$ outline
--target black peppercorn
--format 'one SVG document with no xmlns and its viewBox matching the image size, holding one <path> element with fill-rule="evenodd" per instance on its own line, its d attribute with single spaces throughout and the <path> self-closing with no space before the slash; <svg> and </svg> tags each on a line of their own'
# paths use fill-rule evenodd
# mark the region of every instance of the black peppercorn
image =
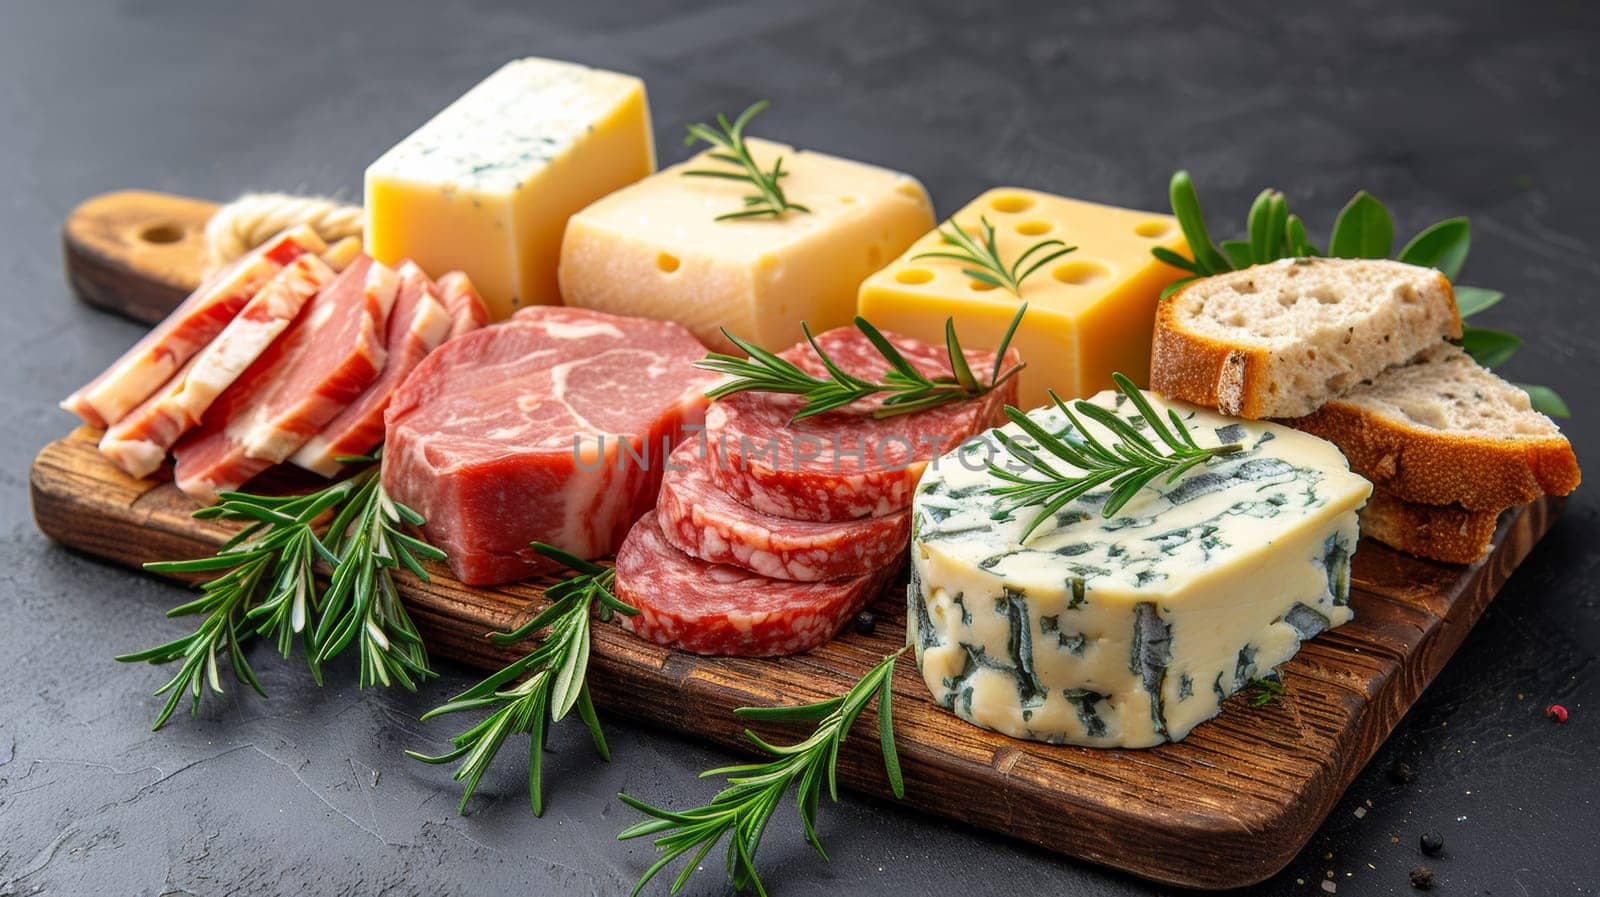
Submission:
<svg viewBox="0 0 1600 897">
<path fill-rule="evenodd" d="M 1423 853 L 1429 856 L 1437 856 L 1442 850 L 1444 846 L 1444 840 L 1441 835 L 1435 832 L 1426 832 L 1421 835 L 1420 840 L 1420 847 Z"/>
<path fill-rule="evenodd" d="M 1397 760 L 1390 769 L 1390 777 L 1393 782 L 1401 784 L 1405 784 L 1411 782 L 1414 776 L 1411 768 L 1404 760 Z"/>
<path fill-rule="evenodd" d="M 857 633 L 863 635 L 871 635 L 875 633 L 876 625 L 876 618 L 875 614 L 869 611 L 863 611 L 856 616 L 854 623 L 854 628 Z"/>
<path fill-rule="evenodd" d="M 1432 869 L 1425 865 L 1419 865 L 1410 872 L 1409 878 L 1413 887 L 1420 890 L 1430 890 L 1434 882 L 1434 874 Z"/>
</svg>

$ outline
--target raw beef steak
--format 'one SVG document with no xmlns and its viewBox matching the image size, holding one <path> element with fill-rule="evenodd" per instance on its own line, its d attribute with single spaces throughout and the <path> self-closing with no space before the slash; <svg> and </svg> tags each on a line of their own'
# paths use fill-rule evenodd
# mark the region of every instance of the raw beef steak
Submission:
<svg viewBox="0 0 1600 897">
<path fill-rule="evenodd" d="M 427 540 L 448 553 L 451 569 L 464 584 L 490 584 L 528 577 L 550 565 L 528 545 L 536 539 L 589 559 L 612 553 L 633 522 L 653 506 L 664 460 L 689 426 L 703 422 L 704 392 L 717 377 L 692 366 L 706 354 L 703 346 L 678 324 L 559 307 L 537 306 L 520 310 L 509 320 L 450 340 L 420 363 L 393 398 L 387 416 L 382 482 L 391 496 L 425 516 Z"/>
<path fill-rule="evenodd" d="M 770 579 L 740 567 L 707 563 L 682 553 L 666 540 L 654 515 L 646 515 L 634 526 L 617 554 L 615 595 L 641 611 L 637 616 L 619 616 L 622 626 L 650 641 L 699 654 L 739 656 L 775 656 L 803 652 L 830 640 L 899 570 L 899 563 L 887 564 L 868 576 L 809 583 Z"/>
<path fill-rule="evenodd" d="M 144 401 L 206 345 L 213 340 L 257 292 L 285 266 L 304 253 L 321 253 L 327 246 L 310 227 L 302 225 L 286 230 L 236 261 L 203 284 L 174 311 L 99 376 L 60 403 L 95 428 L 115 423 Z"/>
<path fill-rule="evenodd" d="M 723 458 L 707 466 L 713 480 L 741 502 L 770 515 L 804 520 L 835 521 L 899 513 L 910 506 L 913 489 L 929 459 L 954 450 L 963 440 L 1004 422 L 1003 405 L 1016 402 L 1016 382 L 1014 378 L 978 399 L 944 404 L 921 412 L 883 418 L 872 417 L 882 402 L 875 398 L 791 424 L 803 402 L 796 396 L 766 393 L 741 393 L 716 401 L 707 413 L 707 440 Z M 872 343 L 854 327 L 833 329 L 816 337 L 820 347 L 845 372 L 870 380 L 880 380 L 888 366 Z M 912 366 L 928 377 L 951 376 L 946 348 L 891 334 L 884 334 Z M 825 369 L 815 350 L 806 342 L 778 354 L 810 373 L 824 377 Z M 976 376 L 987 379 L 994 365 L 994 353 L 971 350 L 964 352 Z M 1006 367 L 1017 362 L 1013 351 Z"/>
<path fill-rule="evenodd" d="M 386 358 L 382 340 L 399 282 L 394 271 L 362 255 L 305 306 L 288 330 L 213 403 L 202 424 L 174 447 L 176 484 L 189 496 L 207 504 L 215 501 L 218 493 L 238 488 L 257 474 L 288 457 L 360 395 L 377 378 Z"/>
<path fill-rule="evenodd" d="M 809 582 L 867 574 L 896 562 L 908 543 L 910 524 L 909 509 L 884 516 L 834 522 L 809 522 L 776 517 L 743 505 L 717 488 L 704 468 L 715 459 L 700 440 L 690 438 L 673 452 L 657 500 L 657 519 L 665 538 L 679 550 L 708 563 L 737 565 L 771 578 Z"/>
</svg>

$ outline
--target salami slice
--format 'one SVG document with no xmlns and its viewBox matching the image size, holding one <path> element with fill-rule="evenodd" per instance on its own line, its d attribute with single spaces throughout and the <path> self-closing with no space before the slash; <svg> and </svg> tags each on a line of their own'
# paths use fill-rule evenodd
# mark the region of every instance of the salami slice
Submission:
<svg viewBox="0 0 1600 897">
<path fill-rule="evenodd" d="M 707 415 L 707 440 L 721 458 L 707 467 L 713 481 L 744 504 L 771 515 L 799 520 L 838 521 L 899 513 L 909 507 L 913 489 L 929 459 L 951 451 L 968 438 L 1004 422 L 1003 405 L 1016 402 L 1016 382 L 1014 378 L 979 399 L 948 403 L 920 412 L 884 418 L 872 416 L 882 401 L 873 398 L 792 424 L 790 420 L 803 404 L 799 397 L 750 391 L 715 401 Z M 888 364 L 869 340 L 855 328 L 838 328 L 817 336 L 818 345 L 846 372 L 865 378 L 881 379 Z M 911 365 L 929 377 L 951 376 L 946 349 L 894 334 L 884 334 Z M 826 371 L 811 345 L 802 343 L 779 354 L 808 372 L 822 376 Z M 964 352 L 975 375 L 987 379 L 994 365 L 994 353 L 970 350 Z M 1006 366 L 1017 363 L 1013 350 Z"/>
<path fill-rule="evenodd" d="M 830 640 L 898 571 L 898 564 L 887 565 L 870 575 L 815 583 L 774 580 L 739 567 L 707 563 L 680 552 L 667 541 L 654 515 L 647 514 L 635 524 L 617 554 L 615 586 L 617 596 L 641 611 L 637 616 L 621 617 L 622 626 L 650 641 L 699 654 L 730 656 L 776 656 L 803 652 Z"/>
<path fill-rule="evenodd" d="M 697 439 L 689 439 L 676 449 L 670 458 L 657 501 L 657 518 L 666 539 L 684 553 L 709 563 L 737 565 L 775 579 L 809 582 L 867 574 L 894 562 L 909 542 L 910 511 L 840 522 L 798 521 L 769 515 L 739 503 L 715 486 L 705 468 L 716 460 Z"/>
</svg>

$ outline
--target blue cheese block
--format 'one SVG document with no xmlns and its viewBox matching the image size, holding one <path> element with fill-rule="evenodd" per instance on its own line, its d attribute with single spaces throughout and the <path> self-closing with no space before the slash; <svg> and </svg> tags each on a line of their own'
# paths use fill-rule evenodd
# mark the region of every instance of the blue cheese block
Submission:
<svg viewBox="0 0 1600 897">
<path fill-rule="evenodd" d="M 931 464 L 914 498 L 908 634 L 926 683 L 939 703 L 971 723 L 1025 739 L 1100 747 L 1146 747 L 1184 738 L 1196 725 L 1216 715 L 1226 697 L 1293 657 L 1301 641 L 1349 620 L 1349 562 L 1358 538 L 1357 512 L 1370 494 L 1370 483 L 1350 471 L 1340 450 L 1322 439 L 1273 424 L 1242 421 L 1148 395 L 1156 410 L 1176 409 L 1200 446 L 1240 443 L 1243 451 L 1214 458 L 1169 484 L 1160 478 L 1108 519 L 1101 514 L 1108 490 L 1091 491 L 1022 539 L 1035 507 L 998 516 L 992 489 L 1005 483 L 988 470 L 988 462 L 1016 464 L 990 432 Z M 1052 406 L 1029 413 L 1040 426 L 1067 439 L 1076 437 L 1064 415 Z M 1106 390 L 1089 401 L 1120 410 L 1127 397 Z M 1095 423 L 1087 423 L 1103 441 L 1112 438 Z M 1027 442 L 1013 424 L 1002 432 Z M 1071 470 L 1066 462 L 1050 457 L 1059 470 Z"/>
</svg>

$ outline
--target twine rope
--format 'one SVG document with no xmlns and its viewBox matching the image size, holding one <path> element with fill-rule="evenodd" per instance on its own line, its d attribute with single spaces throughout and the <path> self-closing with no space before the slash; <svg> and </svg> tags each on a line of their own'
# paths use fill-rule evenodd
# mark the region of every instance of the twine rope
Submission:
<svg viewBox="0 0 1600 897">
<path fill-rule="evenodd" d="M 281 193 L 248 193 L 220 208 L 207 223 L 205 237 L 208 271 L 214 271 L 246 253 L 288 227 L 302 223 L 310 226 L 329 244 L 351 237 L 361 238 L 363 231 L 364 209 L 325 197 L 299 196 Z"/>
</svg>

